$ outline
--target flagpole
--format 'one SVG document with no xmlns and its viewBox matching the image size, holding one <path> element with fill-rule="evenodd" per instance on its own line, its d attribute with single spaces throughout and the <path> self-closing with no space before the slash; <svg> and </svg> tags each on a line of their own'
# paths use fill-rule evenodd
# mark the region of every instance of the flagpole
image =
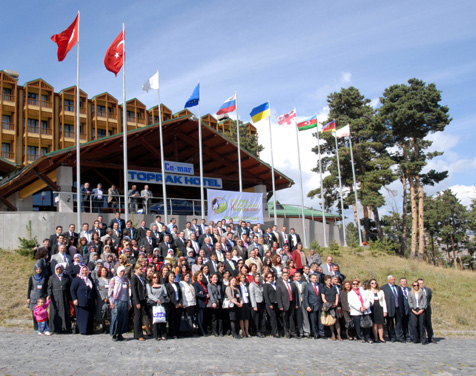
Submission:
<svg viewBox="0 0 476 376">
<path fill-rule="evenodd" d="M 168 225 L 168 210 L 167 205 L 166 182 L 165 170 L 164 151 L 163 135 L 162 124 L 161 112 L 160 91 L 160 87 L 159 72 L 157 69 L 158 91 L 158 106 L 159 128 L 160 142 L 161 156 L 161 160 L 162 182 L 163 196 L 164 208 L 164 212 L 165 224 Z"/>
<path fill-rule="evenodd" d="M 340 192 L 341 210 L 342 214 L 343 232 L 344 242 L 344 246 L 347 246 L 346 237 L 345 219 L 344 210 L 343 196 L 342 189 L 341 175 L 340 168 L 339 154 L 338 150 L 337 133 L 336 135 L 337 126 L 335 125 L 335 132 L 332 133 L 334 133 L 336 149 L 336 155 L 338 170 L 338 176 Z M 333 121 L 335 122 L 335 118 Z"/>
<path fill-rule="evenodd" d="M 296 116 L 297 116 L 295 107 L 294 109 L 295 117 L 295 122 L 296 138 L 297 146 L 298 160 L 299 170 L 301 194 L 301 202 L 302 222 L 303 230 L 304 248 L 307 248 L 307 241 L 305 223 L 304 201 L 302 176 L 301 163 L 300 159 L 301 157 L 299 143 L 298 130 Z"/>
<path fill-rule="evenodd" d="M 202 217 L 200 218 L 204 219 L 205 218 L 204 197 L 203 174 L 203 166 L 202 145 L 202 133 L 201 120 L 200 99 L 200 94 L 199 92 L 198 107 L 198 126 L 199 148 L 199 153 L 200 175 L 200 186 L 201 208 L 201 213 Z"/>
<path fill-rule="evenodd" d="M 129 217 L 128 196 L 128 165 L 127 134 L 127 120 L 126 115 L 127 111 L 126 96 L 126 62 L 125 39 L 125 25 L 123 22 L 123 86 L 123 158 L 124 180 L 124 203 L 125 221 L 127 222 Z"/>
<path fill-rule="evenodd" d="M 350 133 L 350 124 L 349 126 L 349 142 L 351 157 L 352 166 L 353 180 L 353 185 L 355 197 L 355 201 L 357 216 L 357 223 L 359 238 L 359 243 L 362 247 L 362 238 L 360 221 L 359 212 L 358 198 L 356 181 L 355 170 L 354 160 L 353 156 L 352 141 Z"/>
<path fill-rule="evenodd" d="M 318 155 L 319 163 L 319 168 L 320 180 L 321 190 L 320 194 L 321 198 L 322 222 L 323 226 L 323 233 L 324 247 L 327 248 L 327 240 L 326 225 L 325 208 L 324 197 L 323 188 L 322 167 L 321 156 L 320 145 L 320 141 L 319 128 L 317 120 L 317 112 L 316 114 L 317 136 Z"/>
<path fill-rule="evenodd" d="M 78 25 L 77 23 L 78 30 L 77 53 L 77 77 L 76 116 L 76 171 L 77 193 L 77 228 L 79 232 L 81 228 L 81 213 L 82 209 L 81 188 L 80 163 L 80 87 L 80 37 L 79 33 L 80 23 L 80 13 L 78 10 Z"/>
<path fill-rule="evenodd" d="M 274 162 L 273 153 L 272 141 L 271 126 L 271 116 L 268 117 L 269 123 L 270 144 L 271 159 L 272 175 L 272 188 L 274 204 L 274 225 L 278 226 L 277 225 L 277 206 L 276 202 L 277 202 L 276 198 L 275 185 Z M 271 108 L 269 100 L 268 103 L 269 110 L 271 113 Z"/>
<path fill-rule="evenodd" d="M 241 155 L 240 134 L 239 122 L 238 107 L 238 102 L 237 93 L 235 90 L 236 110 L 236 121 L 237 131 L 238 161 L 239 181 L 239 191 L 242 192 L 242 179 L 241 160 Z"/>
</svg>

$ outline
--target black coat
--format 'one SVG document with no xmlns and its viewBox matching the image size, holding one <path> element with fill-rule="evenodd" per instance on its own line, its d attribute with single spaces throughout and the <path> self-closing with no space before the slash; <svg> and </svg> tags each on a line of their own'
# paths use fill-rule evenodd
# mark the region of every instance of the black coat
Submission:
<svg viewBox="0 0 476 376">
<path fill-rule="evenodd" d="M 263 286 L 263 296 L 266 306 L 270 306 L 277 302 L 277 293 L 273 286 L 272 285 L 268 283 L 264 283 Z"/>
<path fill-rule="evenodd" d="M 282 279 L 278 279 L 276 285 L 276 289 L 278 305 L 280 309 L 288 310 L 291 304 L 289 296 L 289 292 L 286 285 Z M 299 293 L 295 284 L 288 280 L 289 285 L 291 289 L 292 300 L 293 299 L 292 303 L 295 307 L 299 305 L 298 298 L 299 300 Z"/>
<path fill-rule="evenodd" d="M 146 283 L 143 279 L 141 283 L 141 281 L 138 276 L 134 273 L 134 274 L 131 279 L 131 300 L 134 306 L 135 305 L 140 304 L 145 305 L 145 304 L 147 297 Z"/>
<path fill-rule="evenodd" d="M 175 308 L 178 304 L 182 304 L 182 291 L 180 286 L 178 283 L 174 282 L 174 284 L 177 288 L 177 290 L 179 298 L 177 301 L 177 299 L 174 288 L 173 288 L 172 284 L 167 282 L 165 285 L 168 296 L 170 300 L 170 302 Z"/>
<path fill-rule="evenodd" d="M 387 313 L 389 317 L 394 317 L 398 314 L 404 313 L 404 300 L 403 293 L 400 287 L 396 285 L 395 286 L 397 293 L 397 299 L 399 307 L 400 308 L 396 309 L 395 296 L 392 289 L 388 283 L 381 287 L 385 294 L 385 298 L 387 306 Z"/>
<path fill-rule="evenodd" d="M 91 288 L 87 286 L 85 282 L 78 276 L 72 280 L 70 291 L 71 293 L 72 300 L 78 300 L 78 307 L 88 307 L 92 300 L 96 299 L 96 291 L 95 286 L 93 281 L 88 277 L 91 282 Z"/>
<path fill-rule="evenodd" d="M 207 298 L 206 297 L 207 293 L 204 288 L 200 285 L 198 281 L 195 281 L 193 284 L 194 289 L 195 287 L 195 292 L 197 304 L 199 308 L 206 308 L 206 302 Z"/>
</svg>

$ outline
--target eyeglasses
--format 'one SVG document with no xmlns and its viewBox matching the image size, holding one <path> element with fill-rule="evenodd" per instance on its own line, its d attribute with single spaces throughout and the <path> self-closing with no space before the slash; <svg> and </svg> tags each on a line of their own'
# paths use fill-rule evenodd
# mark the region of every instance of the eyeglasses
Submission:
<svg viewBox="0 0 476 376">
<path fill-rule="evenodd" d="M 359 285 L 359 283 L 352 283 L 352 285 Z"/>
<path fill-rule="evenodd" d="M 420 285 L 416 284 L 411 285 L 414 287 L 418 287 Z"/>
</svg>

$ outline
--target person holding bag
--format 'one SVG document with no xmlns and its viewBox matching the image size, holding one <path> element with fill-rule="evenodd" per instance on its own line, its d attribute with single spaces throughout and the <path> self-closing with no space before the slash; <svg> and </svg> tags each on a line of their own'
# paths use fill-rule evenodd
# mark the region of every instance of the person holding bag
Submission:
<svg viewBox="0 0 476 376">
<path fill-rule="evenodd" d="M 334 324 L 328 325 L 330 329 L 332 337 L 331 339 L 335 342 L 336 338 L 334 331 L 335 331 L 337 335 L 337 339 L 342 342 L 341 334 L 341 330 L 340 326 L 339 321 L 336 316 L 336 308 L 339 302 L 339 297 L 335 288 L 331 284 L 332 277 L 328 274 L 324 279 L 324 285 L 321 290 L 321 298 L 325 307 L 327 304 L 331 304 L 331 307 L 326 313 L 334 318 Z"/>
<path fill-rule="evenodd" d="M 360 288 L 360 280 L 354 279 L 352 282 L 352 289 L 347 296 L 350 309 L 350 314 L 353 320 L 355 329 L 358 337 L 362 343 L 366 342 L 373 343 L 373 342 L 370 338 L 370 329 L 372 326 L 370 315 L 371 312 L 370 307 L 371 303 L 368 298 L 368 295 L 363 292 Z M 367 324 L 370 319 L 370 325 Z"/>
<path fill-rule="evenodd" d="M 343 288 L 340 295 L 341 300 L 341 304 L 345 322 L 346 333 L 347 339 L 351 340 L 357 340 L 355 326 L 354 328 L 354 323 L 350 314 L 350 309 L 348 301 L 348 293 L 352 290 L 352 286 L 350 281 L 344 281 Z"/>
<path fill-rule="evenodd" d="M 159 306 L 165 314 L 165 306 L 169 301 L 166 289 L 164 285 L 159 283 L 159 273 L 154 272 L 152 276 L 152 282 L 146 285 L 147 293 L 147 309 L 150 320 L 153 324 L 153 334 L 154 338 L 158 341 L 162 340 L 166 340 L 166 318 L 161 322 L 154 322 L 154 311 L 158 311 Z"/>
</svg>

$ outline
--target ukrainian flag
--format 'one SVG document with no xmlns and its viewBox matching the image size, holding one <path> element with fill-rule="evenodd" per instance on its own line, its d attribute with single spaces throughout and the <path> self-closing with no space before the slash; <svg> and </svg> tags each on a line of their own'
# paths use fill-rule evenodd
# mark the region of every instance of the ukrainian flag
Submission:
<svg viewBox="0 0 476 376">
<path fill-rule="evenodd" d="M 270 112 L 269 101 L 265 103 L 256 107 L 251 111 L 250 115 L 254 123 L 264 119 L 269 117 L 270 116 Z"/>
</svg>

